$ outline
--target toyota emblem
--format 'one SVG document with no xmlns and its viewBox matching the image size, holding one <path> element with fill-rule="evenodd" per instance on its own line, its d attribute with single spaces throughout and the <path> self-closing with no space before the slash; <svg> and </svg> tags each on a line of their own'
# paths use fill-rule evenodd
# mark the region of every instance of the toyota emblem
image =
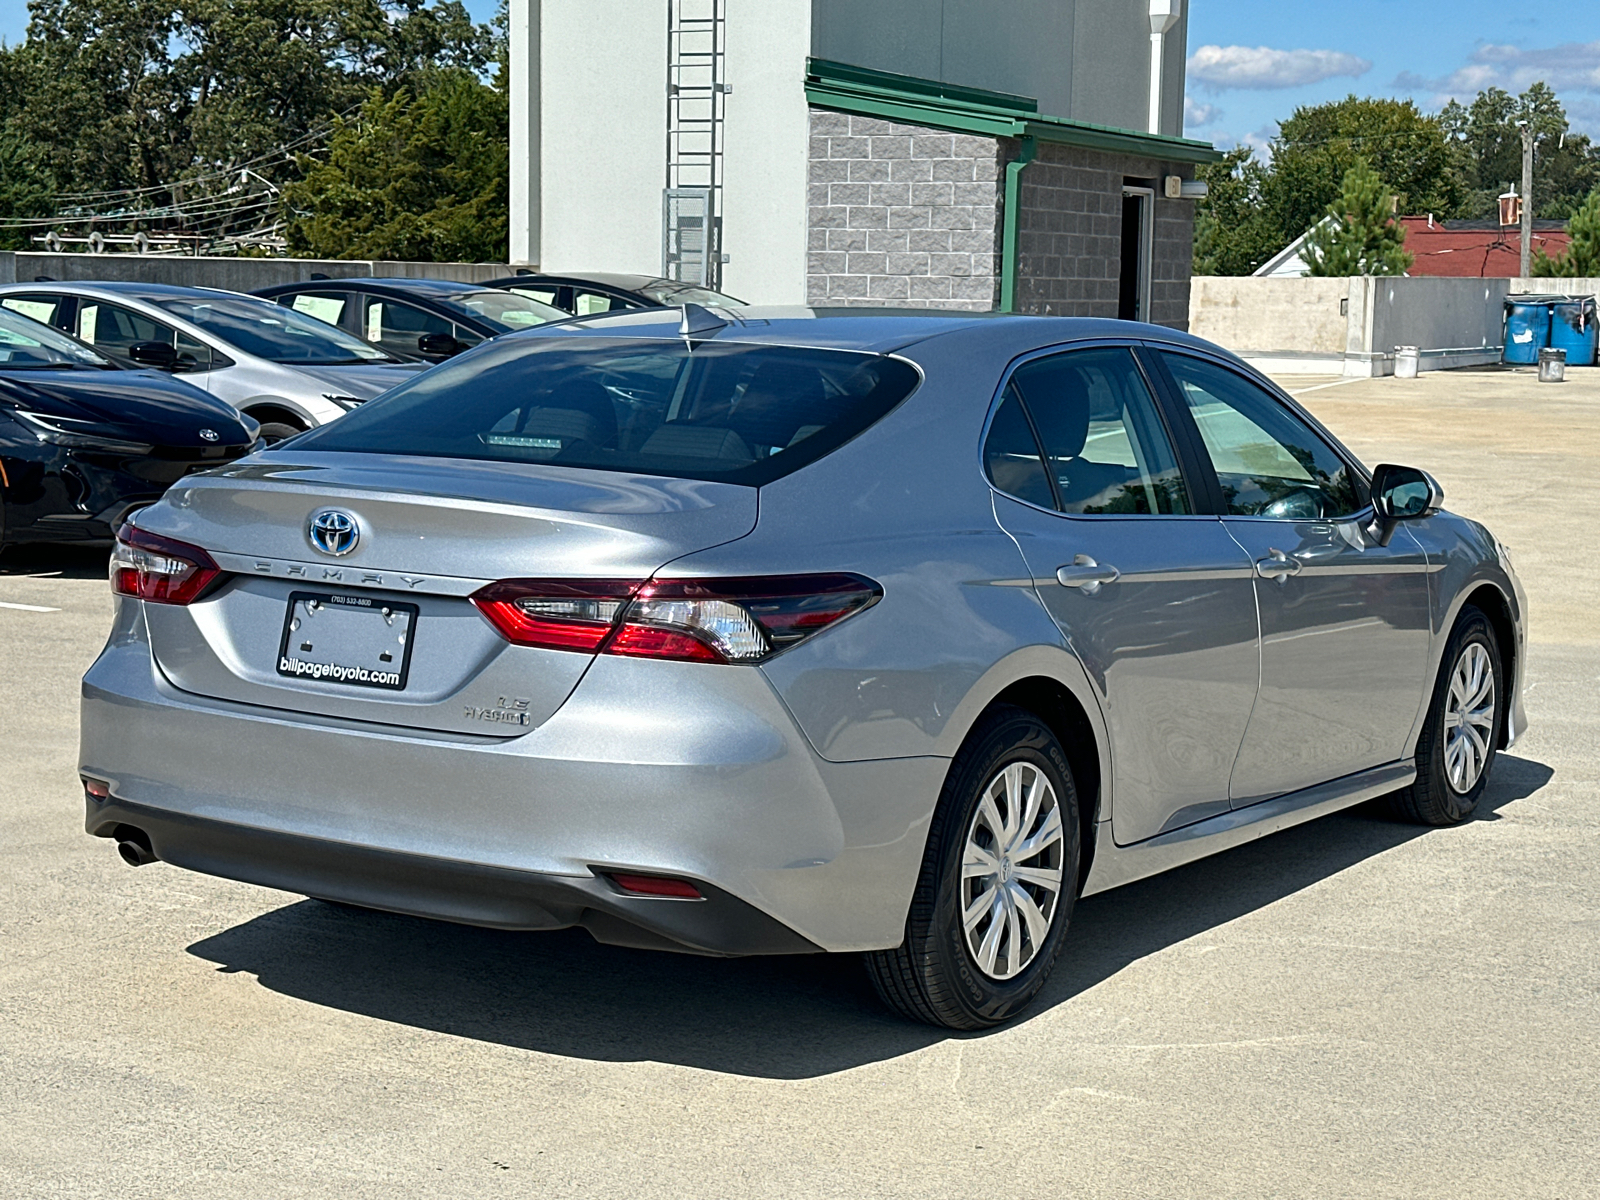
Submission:
<svg viewBox="0 0 1600 1200">
<path fill-rule="evenodd" d="M 198 431 L 199 437 L 205 441 L 210 442 L 217 442 L 220 436 L 217 431 L 209 428 L 203 428 Z"/>
<path fill-rule="evenodd" d="M 309 518 L 307 529 L 308 540 L 317 551 L 333 556 L 344 556 L 355 550 L 360 538 L 359 526 L 353 516 L 341 510 L 328 508 L 317 511 Z"/>
</svg>

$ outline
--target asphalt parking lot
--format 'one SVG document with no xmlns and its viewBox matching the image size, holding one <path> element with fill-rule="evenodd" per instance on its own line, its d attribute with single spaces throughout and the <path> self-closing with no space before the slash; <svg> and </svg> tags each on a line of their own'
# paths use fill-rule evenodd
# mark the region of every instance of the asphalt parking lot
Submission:
<svg viewBox="0 0 1600 1200">
<path fill-rule="evenodd" d="M 1600 570 L 1590 542 L 1600 507 L 1600 371 L 1572 371 L 1568 384 L 1539 386 L 1530 374 L 1455 372 L 1406 381 L 1284 380 L 1364 459 L 1422 465 L 1440 477 L 1452 508 L 1488 521 L 1510 548 L 1530 595 L 1529 734 L 1501 760 L 1478 818 L 1457 829 L 1422 831 L 1357 809 L 1082 903 L 1058 972 L 1031 1013 L 1011 1027 L 972 1037 L 904 1024 L 880 1009 L 851 959 L 709 960 L 599 947 L 581 932 L 517 936 L 353 911 L 158 866 L 129 870 L 107 842 L 85 837 L 75 768 L 78 677 L 100 648 L 109 614 L 103 554 L 32 550 L 0 558 L 0 667 L 6 680 L 0 772 L 0 1196 L 145 1197 L 958 1197 L 1593 1197 L 1600 1188 L 1600 844 Z"/>
</svg>

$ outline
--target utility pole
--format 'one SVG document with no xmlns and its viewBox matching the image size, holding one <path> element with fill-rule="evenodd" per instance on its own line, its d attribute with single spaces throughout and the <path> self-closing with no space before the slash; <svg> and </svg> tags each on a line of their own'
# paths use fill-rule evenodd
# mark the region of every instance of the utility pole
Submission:
<svg viewBox="0 0 1600 1200">
<path fill-rule="evenodd" d="M 1531 121 L 1518 121 L 1522 142 L 1522 195 L 1520 233 L 1520 264 L 1519 269 L 1521 277 L 1528 278 L 1531 270 L 1531 250 L 1533 227 L 1533 155 L 1535 136 Z"/>
</svg>

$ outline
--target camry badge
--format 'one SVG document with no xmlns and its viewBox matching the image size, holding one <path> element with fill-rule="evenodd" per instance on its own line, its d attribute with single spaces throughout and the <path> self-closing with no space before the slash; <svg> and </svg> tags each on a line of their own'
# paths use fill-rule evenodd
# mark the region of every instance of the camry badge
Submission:
<svg viewBox="0 0 1600 1200">
<path fill-rule="evenodd" d="M 214 430 L 207 428 L 203 428 L 198 431 L 199 436 L 204 440 L 208 442 L 215 442 L 219 440 L 219 434 Z"/>
<path fill-rule="evenodd" d="M 308 521 L 307 532 L 308 540 L 317 551 L 333 556 L 343 556 L 353 551 L 359 542 L 360 532 L 355 518 L 342 510 L 329 508 L 320 510 L 312 514 Z"/>
</svg>

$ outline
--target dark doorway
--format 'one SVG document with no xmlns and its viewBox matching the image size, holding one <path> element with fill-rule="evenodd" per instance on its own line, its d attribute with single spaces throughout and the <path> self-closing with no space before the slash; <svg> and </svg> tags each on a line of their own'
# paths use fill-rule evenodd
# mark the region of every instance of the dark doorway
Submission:
<svg viewBox="0 0 1600 1200">
<path fill-rule="evenodd" d="M 1153 190 L 1146 187 L 1124 186 L 1122 200 L 1118 319 L 1134 321 L 1149 321 L 1149 291 L 1151 264 L 1151 213 L 1153 205 Z"/>
</svg>

